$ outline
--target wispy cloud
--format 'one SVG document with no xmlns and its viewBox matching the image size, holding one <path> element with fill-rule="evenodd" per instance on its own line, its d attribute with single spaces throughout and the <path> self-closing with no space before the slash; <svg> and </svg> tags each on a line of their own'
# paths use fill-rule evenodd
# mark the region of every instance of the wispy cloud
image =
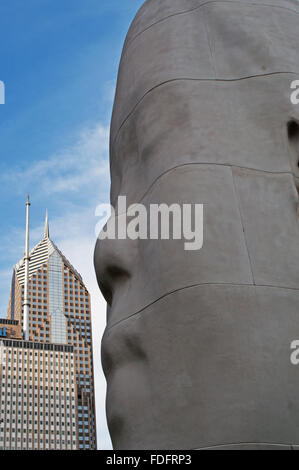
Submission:
<svg viewBox="0 0 299 470">
<path fill-rule="evenodd" d="M 1 179 L 4 184 L 13 185 L 21 192 L 34 184 L 35 190 L 39 188 L 45 195 L 52 195 L 59 192 L 74 192 L 79 191 L 87 185 L 91 188 L 95 184 L 99 177 L 103 177 L 106 183 L 109 181 L 109 167 L 108 163 L 109 141 L 109 127 L 103 125 L 99 123 L 92 127 L 83 129 L 73 145 L 60 151 L 46 159 L 35 162 L 26 167 L 14 167 L 1 176 Z"/>
</svg>

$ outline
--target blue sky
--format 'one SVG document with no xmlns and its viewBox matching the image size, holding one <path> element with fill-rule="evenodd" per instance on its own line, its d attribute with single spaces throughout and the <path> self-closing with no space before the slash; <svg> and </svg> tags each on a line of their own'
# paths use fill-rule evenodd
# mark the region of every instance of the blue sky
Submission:
<svg viewBox="0 0 299 470">
<path fill-rule="evenodd" d="M 42 235 L 46 207 L 49 211 L 51 237 L 81 273 L 92 295 L 94 346 L 98 420 L 98 448 L 110 448 L 104 414 L 104 381 L 100 366 L 99 347 L 105 321 L 105 303 L 98 292 L 92 266 L 92 254 L 95 241 L 95 206 L 109 200 L 109 126 L 118 66 L 123 42 L 130 23 L 144 0 L 12 0 L 2 0 L 0 4 L 0 78 L 5 84 L 5 105 L 0 105 L 0 206 L 1 210 L 0 227 L 0 316 L 6 314 L 12 267 L 23 255 L 25 207 L 26 192 L 31 192 L 31 248 L 38 242 Z"/>
</svg>

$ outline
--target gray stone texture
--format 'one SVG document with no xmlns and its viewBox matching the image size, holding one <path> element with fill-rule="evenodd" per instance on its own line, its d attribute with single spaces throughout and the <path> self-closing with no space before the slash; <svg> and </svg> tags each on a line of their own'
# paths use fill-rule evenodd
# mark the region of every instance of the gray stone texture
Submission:
<svg viewBox="0 0 299 470">
<path fill-rule="evenodd" d="M 111 200 L 114 205 L 119 195 L 126 195 L 129 203 L 195 203 L 204 204 L 204 244 L 200 251 L 184 251 L 184 240 L 106 240 L 96 243 L 95 264 L 99 284 L 108 302 L 107 325 L 102 344 L 102 361 L 107 380 L 107 413 L 110 432 L 115 449 L 295 448 L 299 445 L 299 368 L 290 364 L 290 343 L 299 337 L 299 252 L 298 195 L 299 179 L 299 106 L 290 103 L 291 82 L 299 78 L 299 3 L 295 0 L 236 1 L 170 0 L 147 0 L 139 11 L 128 32 L 121 60 L 111 127 Z"/>
</svg>

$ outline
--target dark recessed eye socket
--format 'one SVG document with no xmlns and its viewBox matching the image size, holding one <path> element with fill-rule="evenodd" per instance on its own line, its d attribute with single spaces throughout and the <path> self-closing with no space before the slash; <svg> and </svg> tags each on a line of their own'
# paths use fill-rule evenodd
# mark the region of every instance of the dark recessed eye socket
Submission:
<svg viewBox="0 0 299 470">
<path fill-rule="evenodd" d="M 299 138 L 299 124 L 294 120 L 290 120 L 287 125 L 288 135 L 289 139 L 293 141 L 294 140 Z"/>
</svg>

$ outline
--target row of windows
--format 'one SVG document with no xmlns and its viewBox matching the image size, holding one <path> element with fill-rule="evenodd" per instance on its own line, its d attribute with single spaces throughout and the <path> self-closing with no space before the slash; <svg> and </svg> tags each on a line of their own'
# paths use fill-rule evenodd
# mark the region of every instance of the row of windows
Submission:
<svg viewBox="0 0 299 470">
<path fill-rule="evenodd" d="M 38 429 L 34 429 L 22 428 L 24 429 L 19 428 L 11 430 L 11 426 L 6 428 L 1 428 L 0 431 L 2 433 L 4 433 L 4 429 L 6 429 L 6 433 L 14 433 L 19 432 L 17 433 L 30 434 L 32 433 L 37 434 L 38 433 Z M 60 427 L 62 427 L 59 422 L 60 421 L 56 422 L 56 433 L 57 435 L 61 433 L 63 435 L 68 434 L 66 435 L 71 435 L 71 432 L 70 430 L 60 432 Z M 42 422 L 40 427 L 44 427 L 46 425 L 50 426 L 48 421 L 46 422 Z M 73 431 L 72 434 L 76 436 L 76 431 Z M 50 425 L 54 426 L 54 422 L 50 422 Z M 68 426 L 70 427 L 70 423 Z"/>
<path fill-rule="evenodd" d="M 3 446 L 0 445 L 0 449 L 2 450 L 6 448 L 7 449 L 14 450 L 16 443 L 14 439 L 10 440 L 8 437 L 5 442 L 4 440 L 0 438 L 0 440 L 3 444 Z M 44 446 L 49 449 L 49 440 L 46 439 L 45 441 L 36 439 L 34 439 L 34 444 L 36 444 L 36 448 L 37 448 L 37 444 L 40 443 L 40 446 Z M 26 446 L 27 440 L 23 438 L 23 446 Z M 66 444 L 65 440 L 62 440 L 61 443 L 62 446 L 65 446 Z M 33 440 L 29 439 L 29 447 L 32 447 L 32 441 Z M 56 443 L 59 449 L 60 445 L 60 440 L 57 440 Z M 54 447 L 55 445 L 55 440 L 52 440 L 51 443 Z M 18 437 L 17 442 L 21 444 L 21 442 L 22 442 L 20 438 L 19 439 Z M 67 441 L 68 446 L 71 446 L 71 441 Z M 77 441 L 73 440 L 73 446 L 75 446 L 76 442 Z M 6 446 L 4 446 L 4 445 L 6 441 Z M 20 445 L 19 450 L 21 447 Z"/>
<path fill-rule="evenodd" d="M 45 399 L 50 400 L 54 400 L 54 396 L 52 395 L 43 395 L 41 394 L 37 395 L 28 394 L 20 392 L 19 395 L 19 399 L 20 397 L 29 398 L 34 398 L 38 399 L 38 397 L 40 401 Z M 68 401 L 75 398 L 70 398 L 67 394 L 64 398 L 64 396 L 60 395 L 56 396 L 56 401 L 60 400 L 62 402 L 63 400 Z M 2 397 L 7 397 L 8 402 L 10 397 L 16 397 L 16 393 L 11 394 L 10 392 L 6 392 L 2 391 Z M 23 401 L 18 401 L 18 404 L 21 405 Z M 17 402 L 13 402 L 14 405 Z"/>
<path fill-rule="evenodd" d="M 47 439 L 41 439 L 39 440 L 40 444 L 43 444 L 44 441 L 47 445 L 49 442 L 49 440 Z M 56 441 L 57 444 L 60 444 L 60 440 L 58 438 Z M 10 442 L 10 440 L 8 436 L 6 439 L 6 442 Z M 51 443 L 54 444 L 55 444 L 55 440 L 51 440 Z M 32 439 L 28 439 L 29 443 L 32 443 Z M 4 439 L 2 438 L 0 438 L 0 441 L 3 442 L 4 442 Z M 20 442 L 21 442 L 21 438 L 18 438 L 17 441 Z M 35 439 L 34 442 L 37 443 L 38 443 L 38 439 Z M 71 442 L 71 441 L 67 441 L 67 442 L 70 446 Z M 26 438 L 25 439 L 24 437 L 23 442 L 26 443 Z M 63 446 L 65 443 L 65 442 L 63 439 L 62 442 Z M 14 440 L 15 439 L 11 439 L 13 445 Z M 72 441 L 75 442 L 75 440 Z"/>
<path fill-rule="evenodd" d="M 58 374 L 59 376 L 59 370 L 61 375 L 69 375 L 68 366 L 65 367 L 61 365 L 60 368 L 56 365 L 54 369 L 52 367 L 50 371 L 46 370 L 45 366 L 41 371 L 40 369 L 40 374 L 46 373 L 48 375 L 54 375 L 55 371 L 57 376 Z M 32 367 L 27 368 L 26 366 L 22 368 L 18 366 L 18 371 L 21 372 L 23 371 L 24 373 L 28 372 L 32 375 L 33 371 Z M 3 365 L 3 371 L 7 370 L 8 371 L 8 375 L 10 375 L 10 371 L 14 371 L 15 372 L 17 371 L 17 367 L 7 366 Z M 38 375 L 38 369 L 34 369 L 34 373 Z M 48 364 L 47 367 L 49 367 Z"/>
<path fill-rule="evenodd" d="M 20 429 L 22 428 L 15 429 L 12 431 L 10 427 L 6 428 L 6 434 L 13 433 L 24 434 L 22 435 L 31 434 L 38 434 L 38 429 L 30 429 L 26 428 Z M 68 430 L 60 430 L 61 427 L 66 429 L 70 428 L 70 424 L 67 428 L 65 425 L 59 424 L 59 421 L 56 425 L 55 435 L 66 435 L 70 436 L 72 431 Z M 47 421 L 46 423 L 42 423 L 39 428 L 39 429 L 48 430 L 49 424 Z M 1 428 L 0 432 L 4 435 L 4 429 L 5 428 Z M 54 427 L 54 422 L 53 423 L 52 421 L 50 425 Z M 73 434 L 76 435 L 75 431 Z"/>
<path fill-rule="evenodd" d="M 10 363 L 15 364 L 23 364 L 26 368 L 27 364 L 29 367 L 42 368 L 42 367 L 50 365 L 51 367 L 55 366 L 57 370 L 58 366 L 62 367 L 66 366 L 68 368 L 69 364 L 73 365 L 73 359 L 72 357 L 70 363 L 68 357 L 64 362 L 63 359 L 55 358 L 40 358 L 40 360 L 29 357 L 28 356 L 23 358 L 22 355 L 12 355 L 12 357 L 8 357 L 4 354 L 1 356 L 5 359 L 9 360 Z"/>
<path fill-rule="evenodd" d="M 65 418 L 66 417 L 69 421 L 72 417 L 74 423 L 75 418 L 75 414 L 73 413 L 74 414 L 67 413 L 66 415 L 64 412 L 63 412 L 56 413 L 56 416 L 60 416 L 63 421 Z M 54 418 L 55 414 L 54 412 L 48 413 L 50 412 L 45 412 L 41 411 L 39 414 L 41 418 L 40 419 L 44 416 L 49 417 L 49 416 Z M 8 418 L 6 420 L 7 423 L 12 422 L 10 423 L 15 424 L 16 422 L 16 419 L 12 419 Z M 19 424 L 21 424 L 22 420 L 18 418 L 17 423 Z M 28 420 L 28 424 L 32 424 L 32 420 Z M 27 419 L 24 419 L 23 422 L 25 424 L 27 423 Z M 38 424 L 38 420 L 37 422 L 35 419 L 34 424 Z M 44 421 L 40 421 L 41 424 Z"/>
<path fill-rule="evenodd" d="M 46 409 L 54 409 L 62 411 L 65 407 L 68 410 L 75 410 L 75 405 L 70 406 L 69 404 L 65 405 L 62 403 L 56 402 L 56 407 L 54 403 L 45 402 L 43 408 Z M 42 403 L 37 403 L 28 405 L 28 407 L 26 403 L 27 402 L 23 403 L 23 412 L 22 414 L 20 408 L 17 412 L 15 408 L 14 407 L 11 411 L 12 415 L 17 415 L 15 414 L 22 415 L 20 414 L 26 415 L 27 411 L 27 408 L 34 408 L 35 409 L 40 407 Z M 3 401 L 2 402 L 2 413 L 9 412 L 11 403 Z M 27 414 L 32 415 L 33 411 L 29 409 Z M 38 417 L 38 412 L 34 410 L 34 415 Z M 22 404 L 18 405 L 21 409 L 22 405 Z M 72 402 L 76 401 L 73 397 Z M 11 404 L 15 407 L 16 403 Z"/>
<path fill-rule="evenodd" d="M 56 357 L 58 357 L 57 351 L 62 352 L 71 353 L 74 349 L 70 346 L 58 344 L 35 343 L 28 341 L 22 341 L 6 339 L 2 338 L 1 340 L 7 348 L 10 355 L 11 353 L 11 346 L 18 348 L 36 350 L 43 350 L 46 355 L 48 351 L 55 352 Z M 30 351 L 29 355 L 32 355 L 32 351 Z M 34 355 L 37 356 L 37 351 Z M 60 356 L 62 357 L 62 353 Z"/>
</svg>

